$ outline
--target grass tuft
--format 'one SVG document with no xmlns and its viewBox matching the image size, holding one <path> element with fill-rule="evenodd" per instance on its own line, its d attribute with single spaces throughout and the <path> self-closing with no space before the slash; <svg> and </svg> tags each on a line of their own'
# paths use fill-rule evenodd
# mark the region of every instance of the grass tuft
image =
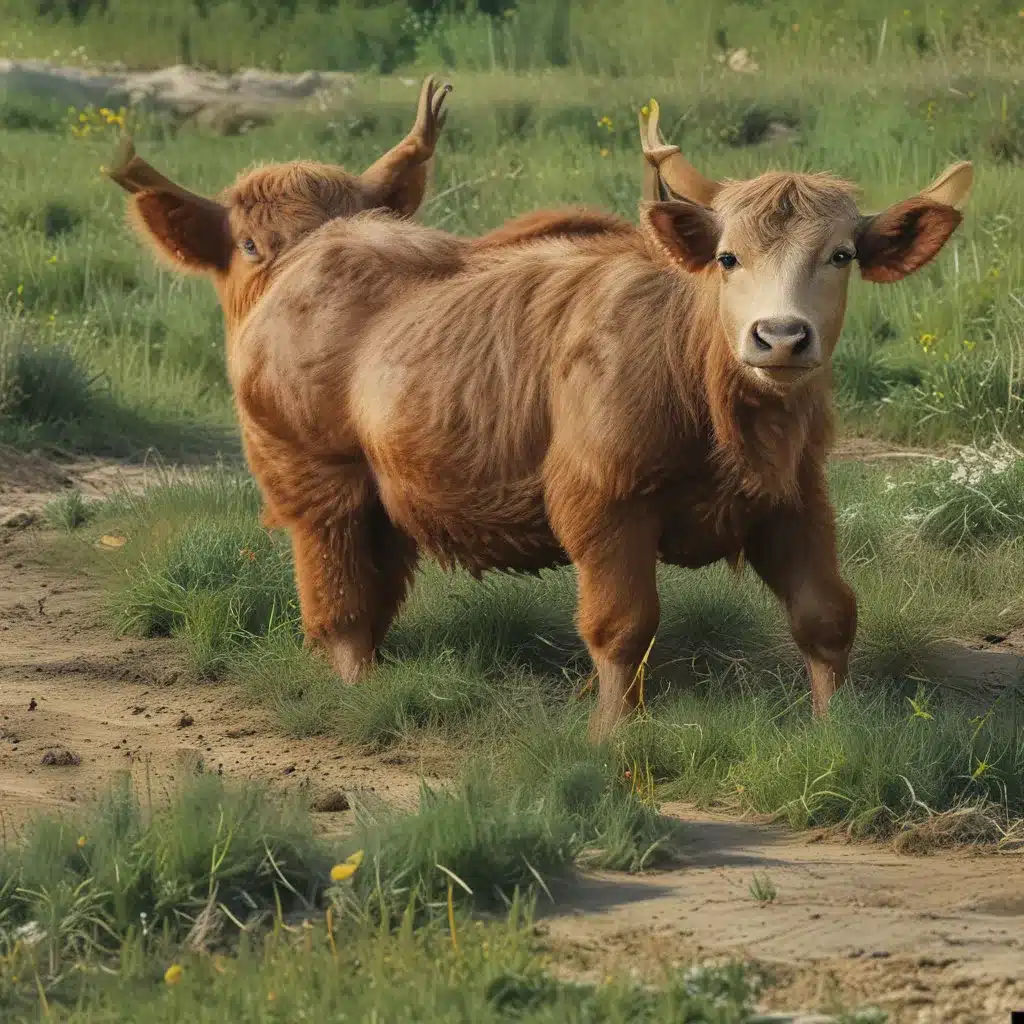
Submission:
<svg viewBox="0 0 1024 1024">
<path fill-rule="evenodd" d="M 44 513 L 45 519 L 50 526 L 66 533 L 71 533 L 88 523 L 95 513 L 95 506 L 91 503 L 87 502 L 80 490 L 74 489 L 52 500 L 45 506 Z"/>
</svg>

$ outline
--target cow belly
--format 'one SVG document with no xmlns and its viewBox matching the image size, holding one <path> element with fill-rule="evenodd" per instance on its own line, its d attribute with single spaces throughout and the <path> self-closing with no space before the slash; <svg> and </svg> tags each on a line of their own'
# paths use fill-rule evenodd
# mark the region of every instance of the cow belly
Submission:
<svg viewBox="0 0 1024 1024">
<path fill-rule="evenodd" d="M 388 476 L 378 477 L 378 486 L 382 501 L 392 522 L 415 540 L 422 550 L 447 567 L 461 566 L 476 574 L 487 570 L 534 571 L 567 563 L 568 559 L 548 525 L 541 488 L 531 482 L 505 486 L 485 485 L 476 488 L 464 484 L 425 486 L 420 482 Z"/>
<path fill-rule="evenodd" d="M 665 526 L 659 544 L 660 558 L 667 563 L 689 568 L 697 568 L 709 565 L 723 558 L 735 557 L 743 548 L 746 535 L 755 518 L 755 514 L 750 504 L 744 501 L 731 501 L 714 497 L 708 500 L 699 500 L 691 504 L 674 500 L 665 515 Z"/>
</svg>

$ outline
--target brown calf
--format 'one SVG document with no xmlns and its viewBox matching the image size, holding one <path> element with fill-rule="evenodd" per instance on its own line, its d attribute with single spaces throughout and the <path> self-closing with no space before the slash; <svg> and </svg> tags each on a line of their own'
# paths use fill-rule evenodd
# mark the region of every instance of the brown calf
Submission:
<svg viewBox="0 0 1024 1024">
<path fill-rule="evenodd" d="M 371 213 L 330 222 L 285 256 L 272 284 L 229 344 L 228 362 L 250 463 L 274 520 L 290 530 L 306 640 L 324 645 L 340 677 L 352 683 L 366 672 L 407 591 L 420 551 L 478 573 L 490 569 L 534 570 L 571 561 L 579 572 L 578 624 L 599 672 L 600 687 L 590 735 L 602 740 L 638 700 L 637 671 L 658 625 L 657 560 L 693 567 L 744 556 L 783 604 L 810 672 L 814 710 L 821 714 L 845 672 L 856 623 L 855 597 L 840 576 L 824 467 L 831 426 L 830 359 L 842 325 L 850 267 L 856 258 L 866 280 L 898 280 L 935 256 L 962 218 L 954 206 L 969 190 L 969 164 L 949 171 L 927 190 L 872 217 L 858 215 L 850 185 L 825 175 L 773 173 L 748 181 L 716 183 L 681 173 L 690 165 L 659 151 L 655 121 L 644 146 L 664 181 L 685 198 L 644 204 L 640 230 L 594 215 L 534 215 L 494 244 L 469 241 Z M 140 209 L 140 223 L 158 245 L 168 246 L 162 221 Z M 201 234 L 180 241 L 199 262 L 210 242 Z"/>
</svg>

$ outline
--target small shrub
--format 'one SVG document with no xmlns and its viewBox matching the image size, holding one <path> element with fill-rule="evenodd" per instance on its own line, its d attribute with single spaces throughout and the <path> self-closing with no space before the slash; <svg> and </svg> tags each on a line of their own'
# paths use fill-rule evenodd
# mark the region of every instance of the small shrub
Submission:
<svg viewBox="0 0 1024 1024">
<path fill-rule="evenodd" d="M 755 873 L 750 884 L 749 889 L 752 898 L 763 905 L 767 905 L 773 903 L 778 894 L 776 885 L 768 875 Z"/>
<path fill-rule="evenodd" d="M 44 132 L 56 132 L 61 128 L 62 115 L 54 105 L 45 103 L 28 96 L 16 96 L 0 100 L 0 130 L 11 131 Z"/>
<path fill-rule="evenodd" d="M 11 419 L 27 425 L 68 422 L 87 416 L 95 399 L 95 383 L 70 347 L 60 340 L 44 341 L 33 327 L 17 316 L 8 316 L 0 324 L 0 419 Z"/>
<path fill-rule="evenodd" d="M 1016 539 L 1024 535 L 1024 454 L 1009 444 L 996 441 L 985 449 L 969 446 L 961 448 L 952 463 L 939 463 L 910 490 L 908 518 L 928 540 L 957 549 Z"/>
</svg>

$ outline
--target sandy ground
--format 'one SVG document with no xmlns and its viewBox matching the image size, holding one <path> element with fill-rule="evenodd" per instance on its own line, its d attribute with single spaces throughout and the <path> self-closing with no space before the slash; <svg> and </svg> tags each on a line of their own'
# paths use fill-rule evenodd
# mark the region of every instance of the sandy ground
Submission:
<svg viewBox="0 0 1024 1024">
<path fill-rule="evenodd" d="M 703 813 L 682 804 L 662 808 L 683 823 L 685 862 L 673 870 L 634 877 L 591 872 L 555 888 L 555 906 L 541 906 L 540 929 L 560 968 L 577 976 L 602 976 L 613 966 L 628 966 L 647 978 L 695 958 L 746 956 L 773 966 L 778 979 L 765 1007 L 827 1009 L 837 998 L 851 1005 L 869 1001 L 890 1011 L 893 1024 L 1007 1024 L 1011 1009 L 1024 1009 L 1024 855 L 991 850 L 941 851 L 922 856 L 903 855 L 877 844 L 851 843 Z M 200 763 L 227 776 L 262 779 L 281 791 L 301 786 L 314 806 L 336 807 L 365 789 L 400 805 L 414 804 L 421 776 L 443 777 L 443 756 L 371 755 L 340 746 L 333 738 L 290 739 L 277 732 L 269 715 L 228 685 L 190 681 L 170 641 L 114 638 L 102 615 L 102 597 L 94 581 L 39 558 L 45 536 L 38 528 L 38 512 L 55 493 L 73 484 L 92 497 L 120 484 L 143 486 L 153 471 L 92 460 L 57 465 L 0 448 L 0 838 L 14 839 L 33 810 L 74 808 L 103 788 L 115 773 L 126 771 L 158 796 Z M 1003 671 L 1019 671 L 1021 653 L 979 644 L 978 656 L 998 655 Z M 778 895 L 764 906 L 749 893 L 755 872 L 771 879 Z M 344 829 L 351 820 L 351 810 L 328 810 L 315 816 L 324 830 Z M 846 457 L 911 457 L 857 441 Z"/>
<path fill-rule="evenodd" d="M 690 961 L 738 954 L 775 967 L 780 983 L 768 996 L 769 1007 L 821 1009 L 837 996 L 849 1005 L 871 1003 L 889 1011 L 898 1024 L 1008 1022 L 1010 1009 L 1024 1009 L 1024 856 L 986 851 L 945 851 L 924 856 L 899 855 L 881 844 L 842 842 L 704 813 L 684 805 L 665 805 L 662 810 L 682 821 L 686 856 L 681 868 L 637 877 L 595 873 L 554 894 L 557 903 L 546 922 L 548 944 L 596 977 L 613 964 L 638 964 L 647 972 Z M 772 904 L 760 905 L 749 892 L 755 874 L 769 878 L 778 892 Z"/>
</svg>

